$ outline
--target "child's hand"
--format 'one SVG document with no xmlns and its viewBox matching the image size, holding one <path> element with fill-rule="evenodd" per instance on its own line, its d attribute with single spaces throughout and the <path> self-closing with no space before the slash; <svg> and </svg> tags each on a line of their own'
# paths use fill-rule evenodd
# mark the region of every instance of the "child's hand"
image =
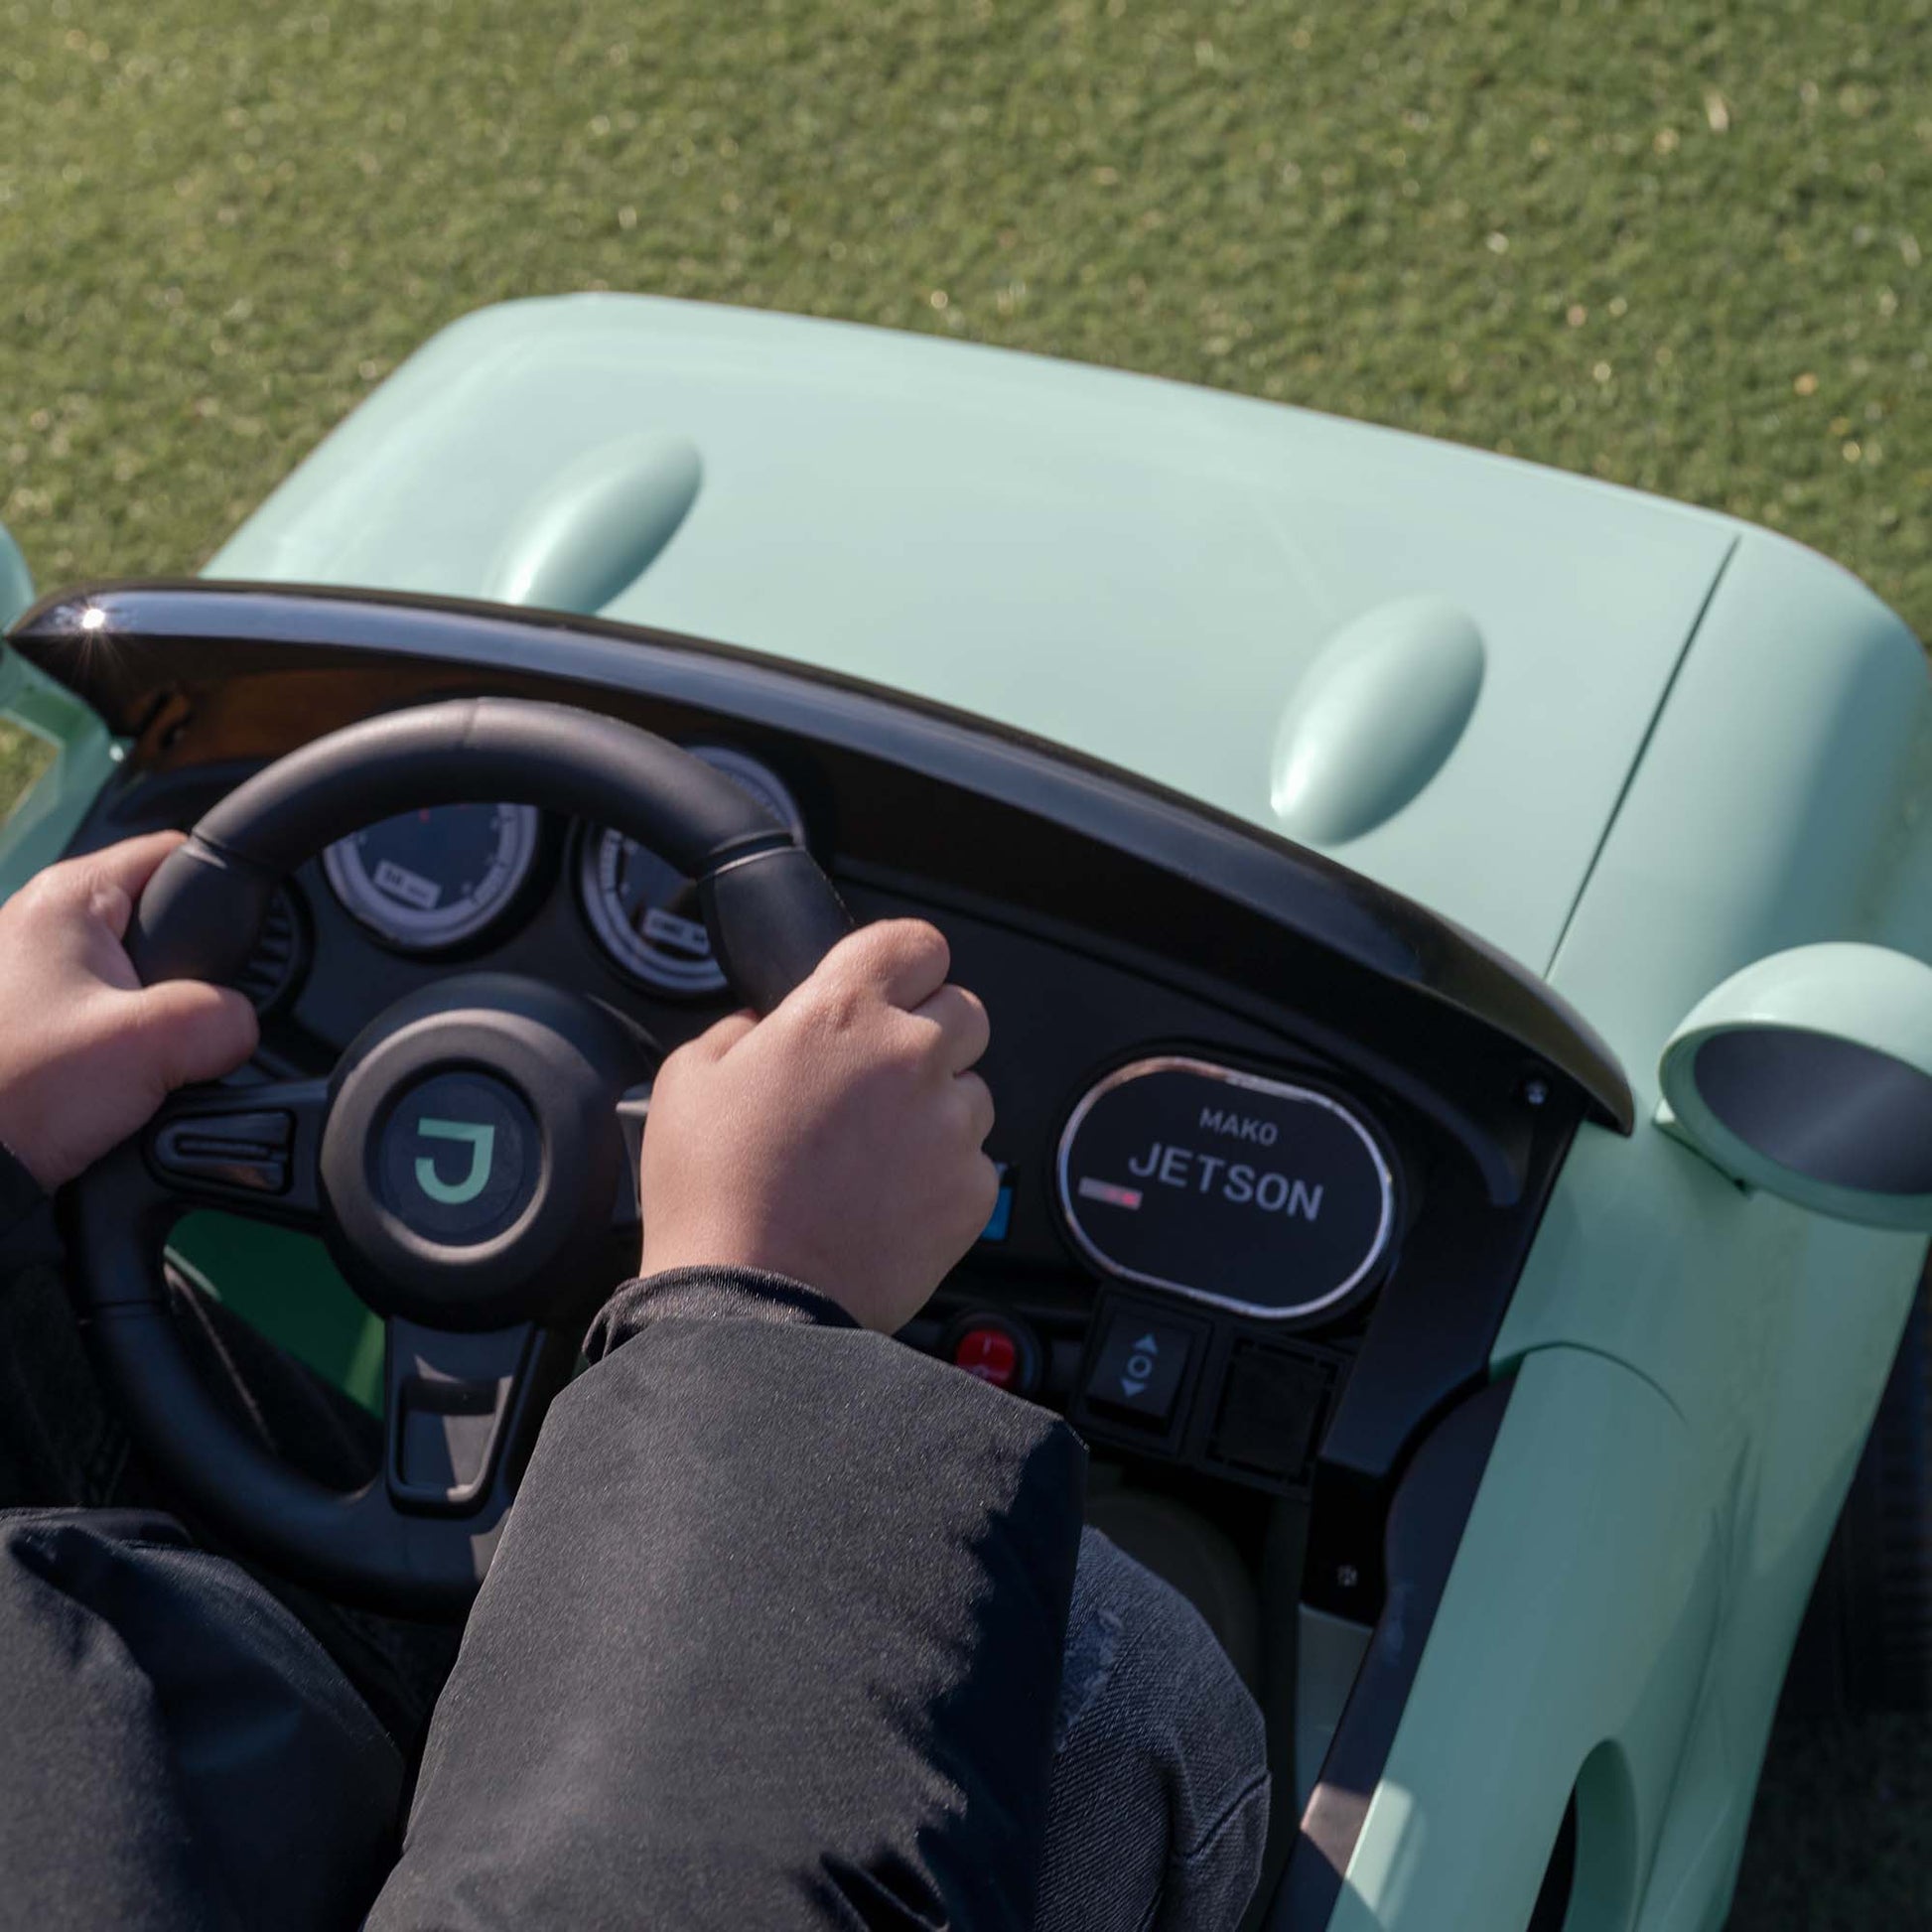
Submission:
<svg viewBox="0 0 1932 1932">
<path fill-rule="evenodd" d="M 182 835 L 160 832 L 44 870 L 0 907 L 0 1138 L 47 1190 L 67 1182 L 147 1122 L 170 1091 L 184 1083 L 222 1075 L 245 1060 L 256 1044 L 257 1025 L 251 1006 L 239 992 L 184 980 L 142 989 L 121 943 L 139 893 Z"/>
<path fill-rule="evenodd" d="M 989 1090 L 971 1069 L 988 1044 L 988 1018 L 975 996 L 946 982 L 950 954 L 943 936 L 922 921 L 897 920 L 868 926 L 843 940 L 805 982 L 762 1022 L 740 1013 L 668 1057 L 654 1084 L 641 1158 L 642 1274 L 695 1265 L 744 1265 L 786 1275 L 838 1301 L 863 1326 L 891 1333 L 911 1317 L 983 1229 L 996 1203 L 999 1178 L 981 1148 L 995 1119 Z"/>
</svg>

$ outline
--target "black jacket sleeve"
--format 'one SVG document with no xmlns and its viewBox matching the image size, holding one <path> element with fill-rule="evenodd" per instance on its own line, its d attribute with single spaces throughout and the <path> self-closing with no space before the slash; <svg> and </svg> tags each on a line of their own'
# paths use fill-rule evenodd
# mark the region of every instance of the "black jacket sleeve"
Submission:
<svg viewBox="0 0 1932 1932">
<path fill-rule="evenodd" d="M 590 1367 L 554 1404 L 431 1730 L 401 1860 L 369 1918 L 371 1932 L 549 1925 L 1024 1930 L 1031 1925 L 1048 1794 L 1051 1725 L 1080 1525 L 1083 1449 L 1053 1417 L 854 1324 L 831 1303 L 790 1282 L 737 1271 L 687 1271 L 621 1289 L 591 1332 Z"/>
<path fill-rule="evenodd" d="M 37 1180 L 10 1148 L 0 1142 L 0 1275 L 13 1272 L 18 1267 L 58 1255 L 58 1244 L 51 1239 L 50 1201 Z"/>
</svg>

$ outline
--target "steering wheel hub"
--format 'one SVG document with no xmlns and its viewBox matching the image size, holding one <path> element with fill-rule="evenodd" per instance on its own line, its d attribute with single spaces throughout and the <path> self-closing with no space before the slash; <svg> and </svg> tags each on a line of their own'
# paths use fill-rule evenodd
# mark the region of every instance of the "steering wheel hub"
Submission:
<svg viewBox="0 0 1932 1932">
<path fill-rule="evenodd" d="M 543 983 L 503 974 L 472 974 L 444 981 L 390 1007 L 351 1043 L 339 1066 L 323 1131 L 319 1166 L 325 1238 L 345 1275 L 378 1312 L 447 1328 L 482 1329 L 567 1319 L 601 1276 L 627 1162 L 616 1107 L 624 1091 L 648 1075 L 648 1045 L 640 1034 L 606 1009 Z"/>
<path fill-rule="evenodd" d="M 381 1203 L 415 1233 L 448 1246 L 467 1246 L 496 1237 L 514 1225 L 534 1202 L 543 1180 L 541 1132 L 531 1110 L 512 1087 L 486 1073 L 439 1070 L 395 1099 L 380 1130 L 374 1170 Z M 455 1172 L 449 1171 L 441 1156 L 451 1143 L 456 1149 Z"/>
</svg>

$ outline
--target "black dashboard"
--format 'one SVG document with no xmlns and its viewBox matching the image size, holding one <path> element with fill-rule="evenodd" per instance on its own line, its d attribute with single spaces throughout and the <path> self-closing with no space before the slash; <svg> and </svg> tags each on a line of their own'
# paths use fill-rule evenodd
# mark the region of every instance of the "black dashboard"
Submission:
<svg viewBox="0 0 1932 1932">
<path fill-rule="evenodd" d="M 1067 1414 L 1096 1446 L 1165 1481 L 1312 1499 L 1305 1599 L 1363 1620 L 1379 1605 L 1388 1503 L 1422 1430 L 1485 1377 L 1489 1349 L 1554 1175 L 1582 1121 L 1629 1129 L 1631 1096 L 1607 1051 L 1541 985 L 1446 922 L 1315 856 L 1013 732 L 738 651 L 615 625 L 402 598 L 199 584 L 107 587 L 45 603 L 15 629 L 15 647 L 86 698 L 128 745 L 119 772 L 80 833 L 83 845 L 195 818 L 261 763 L 352 719 L 437 698 L 483 694 L 553 698 L 632 721 L 702 752 L 803 839 L 861 919 L 909 912 L 938 923 L 994 1024 L 984 1071 L 1000 1113 L 989 1148 L 1004 1175 L 994 1220 L 905 1339 Z M 282 891 L 242 982 L 264 1012 L 263 1060 L 275 1072 L 320 1072 L 373 1015 L 459 966 L 527 973 L 616 1007 L 667 1051 L 725 1012 L 728 1000 L 690 892 L 663 862 L 612 834 L 510 801 L 481 799 L 373 827 L 311 861 Z"/>
</svg>

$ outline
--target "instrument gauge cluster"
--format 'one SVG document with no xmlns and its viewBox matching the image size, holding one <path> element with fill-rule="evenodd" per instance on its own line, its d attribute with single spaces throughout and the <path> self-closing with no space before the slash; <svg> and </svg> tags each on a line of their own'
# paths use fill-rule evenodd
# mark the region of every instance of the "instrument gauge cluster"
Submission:
<svg viewBox="0 0 1932 1932">
<path fill-rule="evenodd" d="M 590 924 L 611 959 L 629 976 L 662 993 L 698 998 L 723 992 L 726 979 L 715 961 L 693 884 L 650 850 L 615 831 L 586 829 L 580 845 L 578 876 L 579 896 Z M 798 805 L 780 780 L 760 762 L 731 749 L 698 745 L 690 750 L 757 798 L 802 845 L 806 839 Z"/>
<path fill-rule="evenodd" d="M 322 863 L 327 880 L 345 909 L 365 927 L 397 950 L 433 954 L 477 937 L 497 922 L 529 879 L 537 854 L 541 815 L 531 806 L 516 804 L 457 804 L 420 809 L 379 822 L 328 847 Z"/>
<path fill-rule="evenodd" d="M 529 805 L 466 803 L 417 810 L 376 823 L 329 847 L 321 861 L 328 884 L 344 907 L 361 926 L 394 951 L 426 957 L 481 940 L 502 929 L 535 872 L 542 840 L 542 815 Z M 725 977 L 714 959 L 695 885 L 653 852 L 615 830 L 585 824 L 577 829 L 574 867 L 577 903 L 606 961 L 631 980 L 660 994 L 700 999 L 724 992 Z M 760 761 L 728 747 L 698 746 L 691 751 L 757 798 L 802 845 L 805 836 L 801 811 L 784 783 Z"/>
</svg>

